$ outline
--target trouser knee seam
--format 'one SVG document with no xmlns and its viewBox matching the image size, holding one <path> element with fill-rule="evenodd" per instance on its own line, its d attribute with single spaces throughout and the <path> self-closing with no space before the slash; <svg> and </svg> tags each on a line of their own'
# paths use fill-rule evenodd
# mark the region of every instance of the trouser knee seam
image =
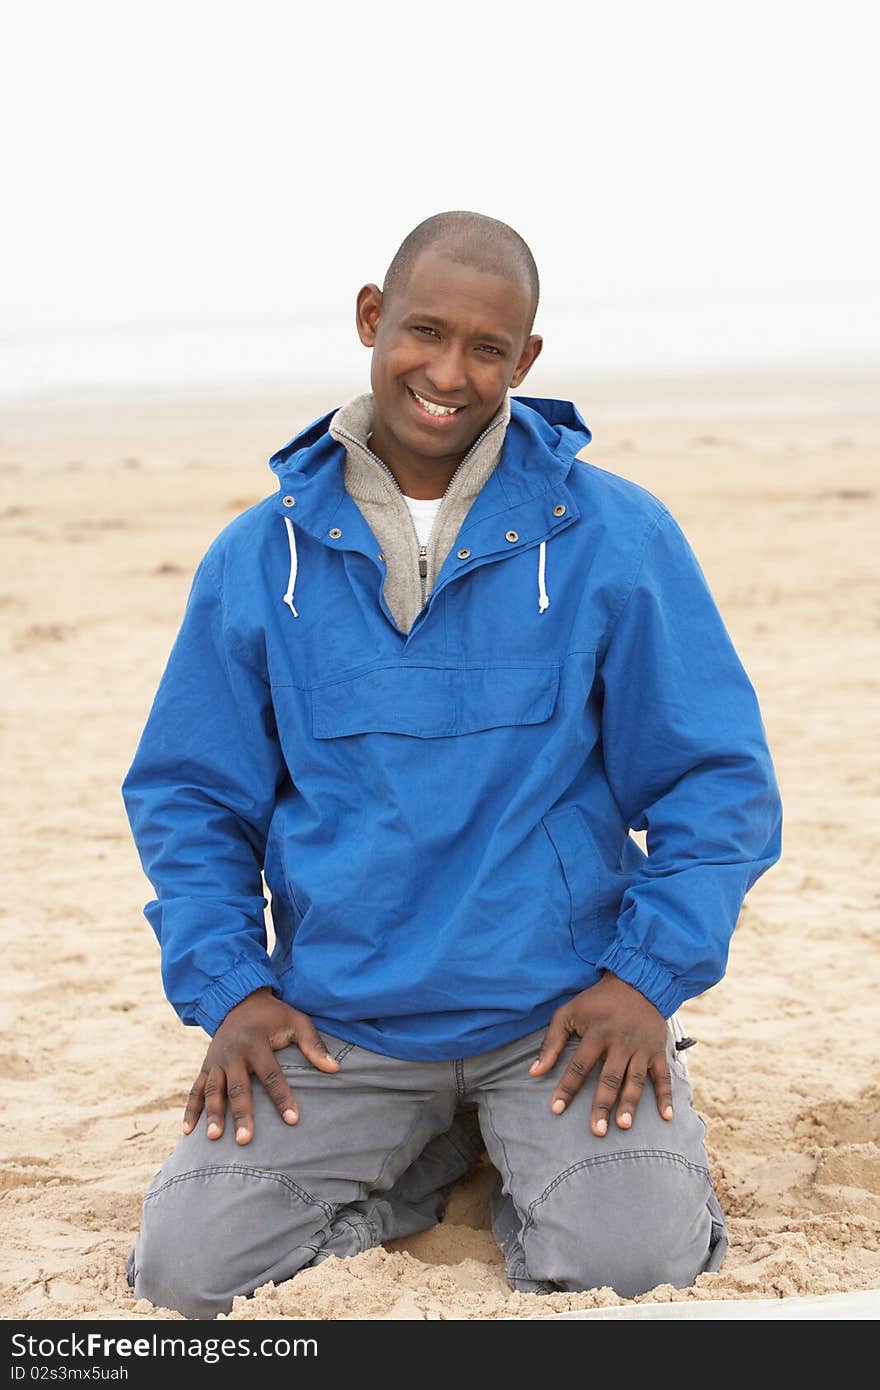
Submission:
<svg viewBox="0 0 880 1390">
<path fill-rule="evenodd" d="M 582 1160 L 560 1173 L 530 1205 L 527 1212 L 526 1228 L 534 1224 L 534 1212 L 553 1192 L 563 1182 L 578 1171 L 614 1162 L 631 1159 L 657 1159 L 670 1161 L 699 1175 L 705 1179 L 707 1186 L 711 1187 L 711 1178 L 707 1167 L 693 1163 L 679 1154 L 669 1151 L 649 1149 L 623 1150 L 612 1153 L 595 1156 Z"/>
<path fill-rule="evenodd" d="M 529 1213 L 524 1217 L 523 1211 L 515 1197 L 512 1171 L 506 1147 L 493 1122 L 490 1108 L 487 1102 L 485 1110 L 486 1125 L 491 1131 L 499 1147 L 504 1164 L 502 1188 L 506 1182 L 507 1191 L 514 1209 L 518 1217 L 523 1223 L 523 1235 L 527 1226 Z M 527 1278 L 527 1270 L 523 1250 L 523 1276 Z"/>
<path fill-rule="evenodd" d="M 499 1134 L 493 1122 L 490 1108 L 487 1101 L 485 1108 L 486 1124 L 491 1131 L 500 1149 L 504 1162 L 505 1171 L 504 1176 L 507 1186 L 512 1198 L 512 1189 L 513 1183 L 511 1166 L 504 1141 Z"/>
<path fill-rule="evenodd" d="M 273 1171 L 254 1168 L 238 1164 L 213 1165 L 173 1176 L 156 1189 L 146 1194 L 143 1202 L 151 1201 L 177 1184 L 193 1179 L 205 1176 L 236 1175 L 265 1180 L 273 1181 L 283 1186 L 299 1200 L 321 1209 L 328 1221 L 332 1219 L 334 1209 L 331 1205 L 312 1195 L 285 1175 Z"/>
</svg>

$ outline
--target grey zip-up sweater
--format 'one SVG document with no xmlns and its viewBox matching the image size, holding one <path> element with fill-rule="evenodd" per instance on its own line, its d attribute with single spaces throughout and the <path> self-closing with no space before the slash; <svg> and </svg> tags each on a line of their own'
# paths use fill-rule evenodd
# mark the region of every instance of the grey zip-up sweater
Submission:
<svg viewBox="0 0 880 1390">
<path fill-rule="evenodd" d="M 472 503 L 498 463 L 510 415 L 509 396 L 463 458 L 444 493 L 426 548 L 420 546 L 414 523 L 402 491 L 389 467 L 369 447 L 374 405 L 372 392 L 357 396 L 333 414 L 328 433 L 345 447 L 344 484 L 379 542 L 386 565 L 384 598 L 400 629 L 407 633 L 435 584 L 436 578 Z"/>
</svg>

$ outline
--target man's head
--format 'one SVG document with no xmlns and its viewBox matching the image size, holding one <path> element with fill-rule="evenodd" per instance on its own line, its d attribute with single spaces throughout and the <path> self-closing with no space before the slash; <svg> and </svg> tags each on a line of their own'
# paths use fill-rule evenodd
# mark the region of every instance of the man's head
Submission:
<svg viewBox="0 0 880 1390">
<path fill-rule="evenodd" d="M 382 290 L 375 284 L 364 285 L 357 297 L 357 329 L 362 342 L 373 349 L 371 381 L 375 404 L 374 435 L 388 451 L 439 461 L 462 456 L 500 408 L 508 389 L 519 386 L 542 348 L 542 337 L 531 333 L 540 292 L 537 270 L 528 246 L 508 224 L 473 212 L 456 211 L 438 214 L 419 224 L 402 243 L 388 269 Z M 430 406 L 452 408 L 454 413 L 431 413 Z"/>
</svg>

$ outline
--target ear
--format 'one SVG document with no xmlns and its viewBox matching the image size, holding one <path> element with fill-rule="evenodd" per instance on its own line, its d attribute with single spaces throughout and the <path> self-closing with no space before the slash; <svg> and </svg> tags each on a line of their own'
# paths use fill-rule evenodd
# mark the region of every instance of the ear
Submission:
<svg viewBox="0 0 880 1390">
<path fill-rule="evenodd" d="M 511 389 L 519 386 L 526 376 L 531 367 L 541 352 L 543 345 L 543 338 L 539 335 L 532 335 L 528 339 L 519 359 L 510 383 Z"/>
<path fill-rule="evenodd" d="M 366 284 L 358 293 L 356 303 L 356 328 L 361 341 L 365 346 L 371 347 L 374 345 L 382 308 L 383 294 L 376 284 Z"/>
</svg>

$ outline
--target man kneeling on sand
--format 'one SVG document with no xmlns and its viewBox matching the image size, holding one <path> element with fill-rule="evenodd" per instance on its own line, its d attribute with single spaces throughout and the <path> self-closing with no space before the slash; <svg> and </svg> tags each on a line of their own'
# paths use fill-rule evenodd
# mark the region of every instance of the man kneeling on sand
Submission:
<svg viewBox="0 0 880 1390">
<path fill-rule="evenodd" d="M 161 944 L 164 989 L 183 1022 L 203 1027 L 212 1039 L 185 1109 L 184 1135 L 148 1189 L 128 1273 L 136 1297 L 203 1319 L 262 1284 L 428 1227 L 441 1218 L 451 1186 L 486 1149 L 497 1174 L 491 1217 L 512 1289 L 540 1293 L 607 1286 L 630 1298 L 665 1282 L 682 1288 L 721 1263 L 728 1241 L 680 1048 L 679 1006 L 719 981 L 745 892 L 781 855 L 781 803 L 756 697 L 688 542 L 668 509 L 646 489 L 577 458 L 592 436 L 571 402 L 514 395 L 540 352 L 537 269 L 526 242 L 502 221 L 453 211 L 423 221 L 401 244 L 384 279 L 357 294 L 357 334 L 372 351 L 371 390 L 310 424 L 270 459 L 279 489 L 225 526 L 199 562 L 181 625 L 122 792 L 137 848 L 156 895 L 144 911 Z M 263 876 L 270 895 L 274 948 L 268 953 Z M 647 831 L 647 855 L 629 830 Z"/>
</svg>

